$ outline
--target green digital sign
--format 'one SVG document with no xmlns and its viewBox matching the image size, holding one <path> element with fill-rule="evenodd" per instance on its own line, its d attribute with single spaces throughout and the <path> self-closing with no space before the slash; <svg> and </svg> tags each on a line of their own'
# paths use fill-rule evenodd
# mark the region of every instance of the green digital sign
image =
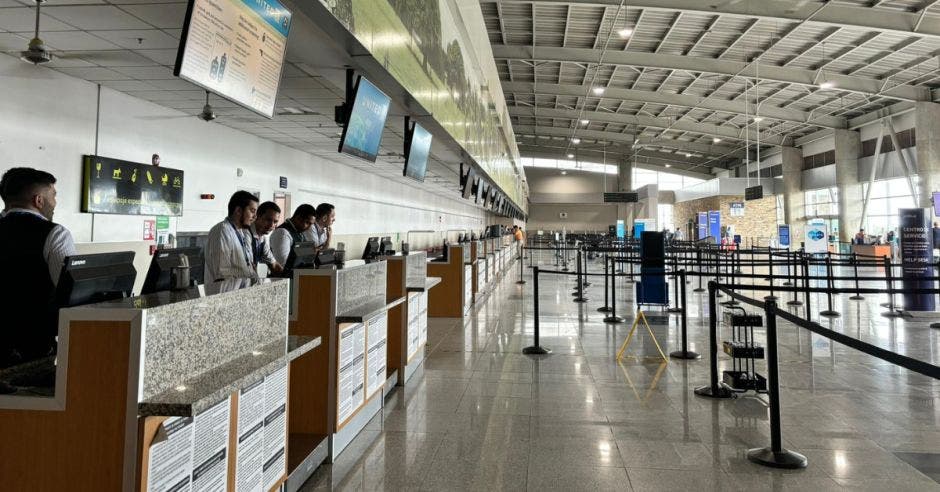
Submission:
<svg viewBox="0 0 940 492">
<path fill-rule="evenodd" d="M 107 214 L 181 216 L 183 208 L 183 193 L 184 171 L 99 156 L 87 155 L 83 157 L 82 212 Z"/>
</svg>

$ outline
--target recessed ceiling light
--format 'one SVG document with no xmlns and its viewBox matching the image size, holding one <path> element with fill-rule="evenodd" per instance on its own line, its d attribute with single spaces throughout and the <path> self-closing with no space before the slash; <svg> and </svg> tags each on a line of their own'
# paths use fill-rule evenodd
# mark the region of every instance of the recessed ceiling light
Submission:
<svg viewBox="0 0 940 492">
<path fill-rule="evenodd" d="M 633 33 L 633 29 L 629 28 L 625 28 L 620 30 L 619 29 L 618 33 L 622 38 L 626 38 L 632 35 Z"/>
<path fill-rule="evenodd" d="M 566 170 L 562 170 L 561 173 L 561 175 L 566 175 L 567 173 L 567 171 Z"/>
<path fill-rule="evenodd" d="M 666 169 L 667 168 L 670 168 L 671 166 L 671 164 L 667 164 L 669 163 L 665 164 Z"/>
<path fill-rule="evenodd" d="M 688 158 L 692 157 L 692 154 L 691 153 L 687 153 L 684 155 Z"/>
<path fill-rule="evenodd" d="M 757 116 L 753 118 L 754 122 L 761 122 L 765 119 L 763 117 Z"/>
<path fill-rule="evenodd" d="M 574 158 L 574 154 L 569 154 L 571 153 L 567 154 L 567 158 L 570 159 Z"/>
<path fill-rule="evenodd" d="M 714 137 L 712 142 L 716 144 L 721 142 L 722 140 L 722 139 L 718 137 Z"/>
<path fill-rule="evenodd" d="M 819 86 L 822 89 L 832 89 L 835 87 L 835 83 L 827 80 L 820 83 Z"/>
<path fill-rule="evenodd" d="M 603 95 L 606 89 L 607 88 L 598 86 L 599 87 L 594 87 L 592 90 L 595 95 Z"/>
<path fill-rule="evenodd" d="M 571 143 L 576 145 L 581 143 L 581 139 L 577 137 L 573 137 L 571 140 Z"/>
<path fill-rule="evenodd" d="M 587 119 L 583 119 L 579 122 L 583 125 L 588 125 L 590 121 Z"/>
</svg>

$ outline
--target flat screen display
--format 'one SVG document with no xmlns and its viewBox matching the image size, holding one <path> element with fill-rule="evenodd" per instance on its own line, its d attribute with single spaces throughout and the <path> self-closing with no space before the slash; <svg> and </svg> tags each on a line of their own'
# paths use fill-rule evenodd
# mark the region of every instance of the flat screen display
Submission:
<svg viewBox="0 0 940 492">
<path fill-rule="evenodd" d="M 339 151 L 351 155 L 373 162 L 377 159 L 386 120 L 390 106 L 390 98 L 366 79 L 360 76 L 356 84 L 355 94 L 339 146 Z"/>
<path fill-rule="evenodd" d="M 276 0 L 190 0 L 174 69 L 175 75 L 269 118 L 273 117 L 291 23 L 292 13 Z"/>
<path fill-rule="evenodd" d="M 472 196 L 473 192 L 473 187 L 475 179 L 475 171 L 471 168 L 470 168 L 466 177 L 463 181 L 463 187 L 461 191 L 463 198 L 468 199 Z"/>
<path fill-rule="evenodd" d="M 419 124 L 416 123 L 410 137 L 410 141 L 406 150 L 406 161 L 403 174 L 418 181 L 424 181 L 427 169 L 427 166 L 432 139 L 432 135 Z"/>
<path fill-rule="evenodd" d="M 83 161 L 82 200 L 81 211 L 87 213 L 138 215 L 181 216 L 183 211 L 183 193 L 184 171 L 99 156 L 85 155 Z"/>
<path fill-rule="evenodd" d="M 480 178 L 476 194 L 475 203 L 480 203 L 481 197 L 485 201 L 488 194 L 489 186 L 487 182 Z"/>
<path fill-rule="evenodd" d="M 940 192 L 933 192 L 932 195 L 934 210 L 934 214 L 939 217 L 940 217 Z"/>
</svg>

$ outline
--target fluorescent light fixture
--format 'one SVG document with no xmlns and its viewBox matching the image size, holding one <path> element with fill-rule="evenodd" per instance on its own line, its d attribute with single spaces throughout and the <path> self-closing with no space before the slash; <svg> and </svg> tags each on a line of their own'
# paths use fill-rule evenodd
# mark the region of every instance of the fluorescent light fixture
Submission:
<svg viewBox="0 0 940 492">
<path fill-rule="evenodd" d="M 567 154 L 567 158 L 569 159 L 573 159 L 574 158 L 574 154 L 569 154 L 571 153 Z"/>
<path fill-rule="evenodd" d="M 712 142 L 716 144 L 721 142 L 722 140 L 722 139 L 718 137 L 714 137 Z"/>
<path fill-rule="evenodd" d="M 620 37 L 625 38 L 630 37 L 633 33 L 633 29 L 629 28 L 625 28 L 620 30 L 619 29 L 618 33 Z"/>
<path fill-rule="evenodd" d="M 763 121 L 764 119 L 763 117 L 757 116 L 753 119 L 754 122 L 758 122 L 758 123 Z"/>
<path fill-rule="evenodd" d="M 831 89 L 835 88 L 835 83 L 832 81 L 827 80 L 822 82 L 819 85 L 820 89 Z"/>
<path fill-rule="evenodd" d="M 685 153 L 686 158 L 691 158 L 692 156 L 692 154 L 687 152 L 686 155 Z"/>
<path fill-rule="evenodd" d="M 592 92 L 596 95 L 603 95 L 606 89 L 605 87 L 597 86 L 592 89 Z"/>
<path fill-rule="evenodd" d="M 579 144 L 581 143 L 581 139 L 577 137 L 573 137 L 572 139 L 571 137 L 571 143 L 575 145 Z"/>
<path fill-rule="evenodd" d="M 671 164 L 667 164 L 669 163 L 665 164 L 666 169 L 667 168 L 670 168 L 671 166 Z"/>
<path fill-rule="evenodd" d="M 567 171 L 566 170 L 562 170 L 561 173 L 561 175 L 566 175 L 567 173 Z"/>
<path fill-rule="evenodd" d="M 579 122 L 583 125 L 588 125 L 590 121 L 587 119 L 583 119 Z"/>
</svg>

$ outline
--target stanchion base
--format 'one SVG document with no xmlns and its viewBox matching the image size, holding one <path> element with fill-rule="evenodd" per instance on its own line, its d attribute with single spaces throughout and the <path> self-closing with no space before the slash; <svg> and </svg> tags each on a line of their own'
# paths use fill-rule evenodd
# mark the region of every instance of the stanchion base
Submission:
<svg viewBox="0 0 940 492">
<path fill-rule="evenodd" d="M 730 301 L 725 301 L 720 303 L 721 305 L 726 306 L 736 306 L 740 304 L 738 301 L 732 300 L 728 300 Z"/>
<path fill-rule="evenodd" d="M 785 304 L 792 306 L 802 306 L 803 304 L 803 302 L 798 300 L 793 300 L 789 301 Z"/>
<path fill-rule="evenodd" d="M 894 310 L 896 311 L 888 311 L 881 313 L 882 316 L 892 318 L 898 317 L 902 317 L 903 313 L 900 311 Z"/>
<path fill-rule="evenodd" d="M 880 308 L 881 307 L 885 307 L 887 308 L 891 307 L 891 303 L 885 302 L 883 303 L 879 303 Z"/>
<path fill-rule="evenodd" d="M 526 281 L 524 280 L 520 280 L 515 283 L 519 285 L 526 284 Z"/>
<path fill-rule="evenodd" d="M 603 306 L 599 308 L 596 311 L 604 313 L 610 312 L 613 310 L 609 307 L 607 306 Z"/>
<path fill-rule="evenodd" d="M 580 303 L 584 303 L 588 301 L 589 299 L 581 297 L 576 297 L 578 298 L 573 299 L 573 302 Z"/>
<path fill-rule="evenodd" d="M 707 290 L 703 288 L 696 288 L 691 291 L 696 292 L 704 292 Z"/>
<path fill-rule="evenodd" d="M 529 346 L 522 349 L 523 354 L 532 355 L 545 355 L 551 353 L 551 349 L 546 348 L 541 346 Z"/>
<path fill-rule="evenodd" d="M 710 385 L 704 386 L 695 389 L 694 392 L 696 395 L 706 397 L 718 399 L 727 399 L 736 397 L 735 393 L 724 387 L 718 385 L 717 392 L 718 393 L 714 393 Z"/>
<path fill-rule="evenodd" d="M 793 285 L 792 282 L 788 281 L 786 281 L 781 285 L 786 286 L 791 286 Z"/>
<path fill-rule="evenodd" d="M 768 295 L 763 298 L 766 301 L 771 301 L 771 300 L 775 301 L 779 299 L 779 297 L 774 295 Z"/>
<path fill-rule="evenodd" d="M 771 450 L 768 446 L 767 448 L 758 448 L 750 449 L 747 453 L 747 457 L 749 461 L 762 465 L 775 468 L 790 469 L 798 469 L 807 467 L 808 463 L 806 457 L 798 453 L 784 449 L 776 453 Z"/>
<path fill-rule="evenodd" d="M 826 310 L 819 312 L 820 316 L 832 318 L 839 317 L 842 315 L 838 312 L 833 310 Z"/>
<path fill-rule="evenodd" d="M 622 323 L 625 321 L 624 318 L 617 316 L 607 316 L 602 320 L 606 323 Z"/>
<path fill-rule="evenodd" d="M 591 285 L 592 285 L 592 284 L 588 282 L 584 282 L 582 285 L 585 287 L 587 287 Z"/>
<path fill-rule="evenodd" d="M 701 358 L 701 355 L 693 351 L 684 351 L 680 350 L 676 351 L 670 353 L 669 356 L 673 358 L 680 359 L 685 359 L 689 360 Z"/>
<path fill-rule="evenodd" d="M 666 309 L 666 312 L 673 313 L 681 313 L 683 308 L 673 307 L 671 308 Z"/>
<path fill-rule="evenodd" d="M 865 297 L 861 295 L 854 295 L 856 296 L 851 296 L 847 299 L 859 301 L 864 300 L 865 300 Z"/>
</svg>

